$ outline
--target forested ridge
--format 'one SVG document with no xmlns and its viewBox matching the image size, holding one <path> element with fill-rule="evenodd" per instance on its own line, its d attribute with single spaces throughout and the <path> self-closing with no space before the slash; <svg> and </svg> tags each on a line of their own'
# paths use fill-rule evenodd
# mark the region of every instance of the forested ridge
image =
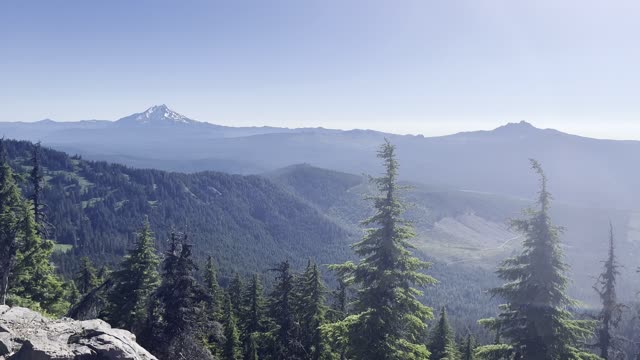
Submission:
<svg viewBox="0 0 640 360">
<path fill-rule="evenodd" d="M 165 239 L 172 228 L 188 231 L 195 252 L 201 259 L 211 254 L 227 275 L 239 271 L 245 274 L 261 270 L 284 258 L 297 259 L 304 253 L 313 254 L 318 261 L 329 263 L 346 252 L 351 234 L 313 208 L 264 178 L 257 176 L 243 176 L 212 172 L 192 174 L 171 173 L 148 169 L 141 170 L 104 162 L 87 161 L 56 151 L 44 148 L 39 152 L 47 187 L 42 193 L 48 236 L 59 244 L 74 246 L 67 256 L 59 254 L 60 269 L 67 275 L 74 271 L 79 257 L 86 255 L 99 265 L 112 264 L 132 246 L 135 232 L 147 217 L 155 232 Z M 28 174 L 31 168 L 32 143 L 20 141 L 4 141 L 11 164 L 18 174 Z M 27 194 L 31 192 L 31 184 L 23 179 L 20 183 Z M 163 250 L 167 244 L 159 240 L 158 247 Z M 303 265 L 306 260 L 297 260 L 297 265 Z"/>
<path fill-rule="evenodd" d="M 406 217 L 405 189 L 397 180 L 402 168 L 391 143 L 384 143 L 377 154 L 384 168 L 380 176 L 371 178 L 370 209 L 362 220 L 366 230 L 362 236 L 320 211 L 331 204 L 329 184 L 297 182 L 284 185 L 308 188 L 305 194 L 315 194 L 316 202 L 259 176 L 242 177 L 208 172 L 188 175 L 150 170 L 137 170 L 100 162 L 89 162 L 25 142 L 2 141 L 0 243 L 2 264 L 0 293 L 2 302 L 31 307 L 52 315 L 66 314 L 77 319 L 98 317 L 137 334 L 139 341 L 161 359 L 508 359 L 612 359 L 640 356 L 633 305 L 618 304 L 616 280 L 621 271 L 617 262 L 615 230 L 611 225 L 608 253 L 602 253 L 603 269 L 594 289 L 602 301 L 601 312 L 587 312 L 567 294 L 568 281 L 560 227 L 555 225 L 550 210 L 553 206 L 542 165 L 532 160 L 531 165 L 540 182 L 539 198 L 512 226 L 522 237 L 522 246 L 496 270 L 497 277 L 487 278 L 481 269 L 443 267 L 418 254 L 414 246 L 415 230 Z M 469 310 L 460 304 L 480 302 L 485 316 L 459 317 L 452 328 L 449 314 Z M 464 280 L 439 299 L 433 296 L 451 285 L 458 276 Z M 345 175 L 337 185 L 347 190 L 357 179 Z M 227 274 L 221 282 L 218 273 Z"/>
</svg>

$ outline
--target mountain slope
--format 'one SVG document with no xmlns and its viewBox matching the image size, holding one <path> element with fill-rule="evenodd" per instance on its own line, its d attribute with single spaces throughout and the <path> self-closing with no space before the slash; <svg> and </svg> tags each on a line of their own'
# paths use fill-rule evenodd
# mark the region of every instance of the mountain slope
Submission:
<svg viewBox="0 0 640 360">
<path fill-rule="evenodd" d="M 165 126 L 188 125 L 192 126 L 201 125 L 211 125 L 206 123 L 202 123 L 177 113 L 167 107 L 165 104 L 153 106 L 141 113 L 137 113 L 120 119 L 115 122 L 118 126 L 144 126 L 148 125 L 157 126 Z"/>
<path fill-rule="evenodd" d="M 322 263 L 345 259 L 351 234 L 314 208 L 262 177 L 231 175 L 213 172 L 190 174 L 171 173 L 155 170 L 140 170 L 103 162 L 87 161 L 48 149 L 43 149 L 42 157 L 47 183 L 44 193 L 47 217 L 50 224 L 49 235 L 59 243 L 73 245 L 74 249 L 60 264 L 65 272 L 65 261 L 72 261 L 79 255 L 89 255 L 100 262 L 117 260 L 132 244 L 134 234 L 147 215 L 158 238 L 158 246 L 162 248 L 171 228 L 186 231 L 194 245 L 194 252 L 199 259 L 212 254 L 223 270 L 247 272 L 262 271 L 287 258 L 301 264 L 310 256 Z M 20 174 L 29 171 L 29 160 L 32 144 L 26 142 L 4 141 L 13 165 Z"/>
<path fill-rule="evenodd" d="M 403 136 L 363 130 L 344 131 L 321 129 L 239 128 L 220 126 L 193 120 L 178 114 L 164 106 L 157 106 L 114 122 L 95 122 L 59 123 L 48 121 L 33 123 L 0 123 L 0 133 L 8 137 L 36 141 L 70 153 L 78 153 L 90 159 L 116 161 L 137 167 L 181 171 L 215 170 L 246 174 L 262 173 L 298 163 L 308 163 L 315 166 L 353 173 L 376 173 L 378 166 L 374 151 L 386 136 L 396 145 L 403 165 L 402 175 L 406 180 L 446 186 L 450 188 L 528 197 L 536 181 L 529 173 L 528 158 L 536 158 L 543 164 L 548 175 L 555 180 L 551 189 L 558 200 L 589 206 L 636 210 L 640 201 L 640 169 L 633 165 L 640 156 L 640 142 L 589 139 L 549 129 L 538 129 L 525 122 L 509 124 L 491 131 L 478 131 L 438 137 Z"/>
<path fill-rule="evenodd" d="M 519 234 L 512 232 L 508 225 L 509 220 L 520 216 L 522 209 L 532 205 L 530 200 L 494 194 L 463 191 L 442 187 L 411 183 L 411 189 L 405 192 L 404 197 L 411 205 L 407 212 L 407 218 L 414 223 L 417 234 L 414 244 L 419 252 L 429 259 L 435 259 L 440 267 L 446 264 L 460 272 L 463 267 L 482 268 L 490 277 L 500 260 L 516 252 L 522 240 Z M 565 229 L 562 238 L 568 261 L 571 266 L 570 277 L 574 282 L 571 288 L 572 294 L 584 301 L 595 304 L 597 300 L 596 295 L 590 288 L 599 269 L 599 264 L 607 252 L 609 220 L 615 225 L 618 240 L 619 260 L 627 269 L 635 269 L 640 251 L 640 216 L 635 212 L 577 206 L 556 201 L 552 207 L 553 221 Z M 368 203 L 363 199 L 373 191 L 365 177 L 316 168 L 308 165 L 297 165 L 269 173 L 268 177 L 333 218 L 347 228 L 360 229 L 360 221 L 371 215 Z M 620 297 L 628 299 L 634 298 L 639 282 L 634 271 L 626 271 L 620 278 Z M 530 190 L 533 198 L 536 185 Z"/>
</svg>

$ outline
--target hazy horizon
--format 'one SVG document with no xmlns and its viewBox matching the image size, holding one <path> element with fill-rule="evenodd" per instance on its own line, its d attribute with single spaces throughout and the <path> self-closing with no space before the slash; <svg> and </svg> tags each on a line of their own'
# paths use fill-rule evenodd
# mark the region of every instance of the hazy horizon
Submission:
<svg viewBox="0 0 640 360">
<path fill-rule="evenodd" d="M 510 120 L 479 123 L 474 122 L 470 123 L 464 123 L 458 122 L 449 127 L 445 126 L 441 123 L 434 124 L 437 129 L 428 133 L 404 131 L 396 131 L 394 126 L 373 128 L 359 127 L 344 127 L 326 126 L 303 123 L 299 126 L 287 126 L 276 123 L 266 124 L 254 123 L 250 122 L 240 124 L 223 120 L 217 121 L 212 121 L 205 119 L 201 119 L 190 116 L 179 110 L 167 105 L 168 108 L 191 119 L 198 121 L 219 125 L 235 127 L 261 127 L 304 128 L 320 128 L 340 130 L 371 130 L 384 132 L 401 135 L 422 135 L 426 137 L 432 137 L 452 135 L 463 132 L 484 131 L 490 131 L 505 125 L 515 123 L 526 122 L 539 129 L 551 129 L 560 131 L 568 134 L 606 140 L 627 140 L 640 141 L 640 123 L 636 124 L 629 124 L 624 128 L 628 130 L 630 126 L 638 129 L 639 138 L 618 137 L 606 137 L 598 128 L 586 129 L 581 125 L 566 126 L 561 128 L 554 126 L 551 122 L 547 125 L 527 120 Z M 134 110 L 132 113 L 121 115 L 114 118 L 98 117 L 88 117 L 68 120 L 51 117 L 40 119 L 18 122 L 32 123 L 44 120 L 52 120 L 58 122 L 66 122 L 89 121 L 95 120 L 100 121 L 116 121 L 131 114 L 143 112 L 143 110 Z M 0 119 L 0 122 L 12 122 L 14 121 Z M 160 103 L 152 106 L 160 105 Z"/>
<path fill-rule="evenodd" d="M 0 121 L 116 119 L 161 102 L 192 118 L 223 125 L 241 126 L 316 127 L 347 129 L 370 129 L 403 134 L 442 135 L 471 130 L 488 130 L 510 122 L 524 120 L 541 127 L 589 137 L 640 140 L 639 105 L 633 94 L 639 79 L 640 48 L 634 46 L 640 26 L 634 15 L 640 10 L 640 4 L 624 0 L 605 3 L 573 0 L 560 3 L 549 0 L 522 3 L 494 0 L 484 2 L 364 1 L 297 2 L 288 0 L 232 2 L 111 1 L 97 4 L 74 0 L 59 2 L 30 0 L 0 3 L 0 80 Z"/>
</svg>

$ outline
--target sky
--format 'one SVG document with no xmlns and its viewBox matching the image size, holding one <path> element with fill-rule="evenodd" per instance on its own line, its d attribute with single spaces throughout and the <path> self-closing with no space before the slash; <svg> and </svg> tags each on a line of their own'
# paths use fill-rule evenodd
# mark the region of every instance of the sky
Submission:
<svg viewBox="0 0 640 360">
<path fill-rule="evenodd" d="M 0 121 L 116 119 L 161 103 L 193 119 L 234 126 L 266 125 L 292 127 L 363 128 L 431 136 L 478 129 L 491 129 L 506 123 L 525 120 L 535 125 L 598 138 L 640 139 L 640 3 L 636 1 L 544 0 L 531 1 L 505 0 L 208 0 L 197 1 L 131 0 L 90 1 L 84 0 L 0 0 Z"/>
</svg>

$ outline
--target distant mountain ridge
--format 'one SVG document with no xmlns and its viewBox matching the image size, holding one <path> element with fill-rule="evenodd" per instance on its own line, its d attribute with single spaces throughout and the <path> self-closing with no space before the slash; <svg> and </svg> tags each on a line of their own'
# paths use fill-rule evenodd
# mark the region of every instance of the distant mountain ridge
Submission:
<svg viewBox="0 0 640 360">
<path fill-rule="evenodd" d="M 539 129 L 525 121 L 507 124 L 491 131 L 475 131 L 435 137 L 390 134 L 369 130 L 344 131 L 319 128 L 228 127 L 190 119 L 162 104 L 113 122 L 103 121 L 16 123 L 0 123 L 0 136 L 41 142 L 45 145 L 90 159 L 113 161 L 136 167 L 188 172 L 211 170 L 243 174 L 257 174 L 301 163 L 345 172 L 375 174 L 378 170 L 378 161 L 374 155 L 378 146 L 386 137 L 397 146 L 404 179 L 429 184 L 446 186 L 450 188 L 532 198 L 536 180 L 529 175 L 528 158 L 535 158 L 542 162 L 550 178 L 552 189 L 558 201 L 607 208 L 640 209 L 640 168 L 634 165 L 640 157 L 640 142 L 592 139 L 564 133 L 553 129 Z"/>
</svg>

